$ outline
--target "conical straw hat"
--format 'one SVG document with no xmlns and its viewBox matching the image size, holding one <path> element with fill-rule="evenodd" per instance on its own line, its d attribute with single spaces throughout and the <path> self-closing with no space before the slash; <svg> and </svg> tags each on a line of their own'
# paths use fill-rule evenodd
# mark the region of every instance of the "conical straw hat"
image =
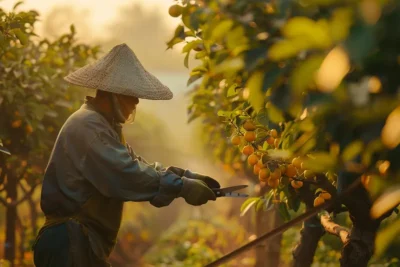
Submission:
<svg viewBox="0 0 400 267">
<path fill-rule="evenodd" d="M 85 87 L 124 95 L 133 96 L 143 99 L 160 100 L 167 100 L 172 99 L 173 95 L 169 88 L 164 85 L 153 75 L 146 71 L 132 50 L 125 44 L 121 44 L 116 46 L 107 54 L 93 63 L 85 66 L 68 75 L 64 79 L 69 82 L 76 85 Z"/>
</svg>

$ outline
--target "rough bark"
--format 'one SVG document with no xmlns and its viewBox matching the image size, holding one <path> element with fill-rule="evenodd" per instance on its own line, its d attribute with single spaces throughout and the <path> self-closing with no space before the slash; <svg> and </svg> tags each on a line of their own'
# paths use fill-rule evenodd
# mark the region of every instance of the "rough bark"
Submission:
<svg viewBox="0 0 400 267">
<path fill-rule="evenodd" d="M 301 235 L 299 243 L 295 247 L 292 252 L 293 256 L 293 267 L 308 267 L 312 264 L 314 257 L 315 252 L 319 241 L 325 232 L 319 220 L 318 216 L 314 216 L 304 222 L 300 234 Z M 314 197 L 314 192 L 310 191 L 310 184 L 304 184 L 304 186 L 297 191 L 299 198 L 304 202 L 306 206 L 306 210 L 312 209 L 315 196 Z M 325 178 L 321 176 L 318 180 L 331 194 L 334 194 L 335 188 L 332 188 L 330 183 L 327 183 Z M 293 187 L 289 189 L 294 190 Z"/>
<path fill-rule="evenodd" d="M 20 241 L 18 246 L 19 254 L 19 262 L 22 263 L 24 259 L 25 247 L 26 238 L 25 227 L 22 222 L 20 218 L 21 217 L 17 215 L 17 218 L 16 225 L 18 229 L 20 237 Z"/>
<path fill-rule="evenodd" d="M 303 226 L 300 232 L 301 238 L 300 236 L 300 241 L 293 251 L 293 257 L 294 259 L 292 267 L 306 267 L 311 266 L 318 243 L 321 237 L 324 235 L 325 231 L 321 226 L 318 218 L 319 217 L 315 216 L 303 222 Z"/>
<path fill-rule="evenodd" d="M 349 214 L 353 224 L 352 228 L 350 232 L 349 241 L 344 246 L 342 250 L 342 256 L 340 262 L 342 267 L 363 267 L 367 265 L 374 252 L 374 246 L 376 234 L 382 220 L 391 214 L 393 212 L 390 211 L 377 220 L 370 217 L 370 210 L 372 206 L 372 202 L 366 189 L 359 183 L 355 189 L 343 199 L 343 204 L 348 208 Z M 359 179 L 359 174 L 346 172 L 340 174 L 339 179 L 341 183 L 340 190 L 344 189 L 351 183 L 357 179 Z"/>
<path fill-rule="evenodd" d="M 367 266 L 368 262 L 372 256 L 374 251 L 374 245 L 376 234 L 380 224 L 380 220 L 375 220 L 370 217 L 370 211 L 372 204 L 367 191 L 361 185 L 344 199 L 344 203 L 348 209 L 353 225 L 348 242 L 344 246 L 342 252 L 342 257 L 340 261 L 342 267 L 353 267 L 355 266 L 360 267 Z"/>
</svg>

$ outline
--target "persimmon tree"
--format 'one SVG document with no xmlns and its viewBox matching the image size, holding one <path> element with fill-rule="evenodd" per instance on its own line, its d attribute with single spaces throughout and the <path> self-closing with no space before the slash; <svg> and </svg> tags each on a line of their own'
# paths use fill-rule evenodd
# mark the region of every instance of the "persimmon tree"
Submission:
<svg viewBox="0 0 400 267">
<path fill-rule="evenodd" d="M 183 42 L 184 63 L 187 68 L 192 54 L 199 64 L 191 69 L 188 85 L 199 80 L 191 93 L 192 102 L 188 109 L 189 121 L 201 118 L 205 135 L 217 158 L 254 174 L 252 180 L 270 188 L 264 197 L 246 200 L 243 209 L 252 204 L 261 207 L 276 204 L 286 220 L 290 219 L 288 210 L 298 210 L 302 201 L 308 209 L 333 199 L 351 185 L 360 181 L 351 194 L 344 197 L 342 202 L 326 210 L 334 214 L 347 210 L 353 223 L 351 231 L 336 224 L 329 214 L 324 213 L 304 222 L 300 242 L 293 253 L 295 266 L 311 266 L 318 240 L 327 232 L 339 236 L 343 242 L 341 266 L 366 266 L 375 250 L 375 240 L 381 221 L 392 213 L 399 202 L 399 191 L 400 174 L 397 162 L 400 155 L 400 135 L 396 125 L 400 122 L 399 89 L 400 5 L 398 1 L 358 0 L 351 1 L 333 0 L 278 1 L 260 0 L 248 1 L 182 0 L 170 9 L 170 15 L 182 18 L 172 38 L 167 44 L 169 48 Z M 400 222 L 398 219 L 381 231 L 397 233 Z M 377 244 L 377 252 L 381 255 L 394 237 Z"/>
<path fill-rule="evenodd" d="M 38 37 L 34 31 L 35 24 L 38 20 L 39 14 L 35 11 L 18 11 L 19 2 L 10 13 L 0 9 L 0 54 L 1 60 L 0 71 L 0 137 L 12 155 L 0 154 L 0 203 L 6 207 L 6 223 L 5 258 L 13 263 L 15 256 L 16 241 L 15 235 L 17 216 L 17 206 L 27 200 L 32 200 L 32 196 L 39 184 L 58 131 L 71 111 L 79 106 L 83 98 L 82 94 L 76 87 L 70 87 L 63 81 L 63 77 L 72 70 L 84 65 L 98 53 L 98 48 L 75 42 L 75 29 L 71 25 L 71 31 L 52 41 Z M 37 216 L 32 216 L 32 228 L 37 230 Z M 31 211 L 36 214 L 36 205 L 32 204 Z"/>
</svg>

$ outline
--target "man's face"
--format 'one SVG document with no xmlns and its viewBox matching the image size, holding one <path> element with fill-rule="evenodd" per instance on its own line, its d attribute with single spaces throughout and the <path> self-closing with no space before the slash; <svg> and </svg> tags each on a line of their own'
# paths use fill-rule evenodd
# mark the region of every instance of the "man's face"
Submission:
<svg viewBox="0 0 400 267">
<path fill-rule="evenodd" d="M 121 110 L 125 118 L 126 119 L 130 118 L 129 117 L 136 108 L 137 104 L 139 103 L 139 99 L 137 97 L 121 95 L 117 95 L 118 100 L 120 104 Z"/>
</svg>

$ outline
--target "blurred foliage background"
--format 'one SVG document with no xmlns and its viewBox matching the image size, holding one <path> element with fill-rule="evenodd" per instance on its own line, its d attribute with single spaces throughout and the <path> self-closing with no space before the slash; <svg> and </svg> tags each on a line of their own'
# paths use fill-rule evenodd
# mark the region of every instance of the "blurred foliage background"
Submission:
<svg viewBox="0 0 400 267">
<path fill-rule="evenodd" d="M 215 0 L 203 1 L 144 1 L 126 0 L 107 4 L 94 1 L 27 1 L 23 3 L 8 0 L 0 2 L 0 138 L 13 156 L 0 154 L 0 260 L 0 266 L 32 266 L 32 241 L 43 221 L 39 205 L 41 179 L 54 140 L 65 119 L 80 106 L 85 96 L 93 91 L 68 86 L 62 79 L 67 73 L 96 59 L 115 45 L 125 42 L 133 49 L 146 68 L 172 89 L 175 98 L 170 101 L 141 101 L 135 123 L 124 128 L 127 139 L 136 152 L 148 160 L 186 168 L 213 176 L 224 186 L 247 183 L 252 198 L 243 203 L 243 199 L 221 199 L 201 207 L 190 207 L 179 199 L 168 207 L 157 209 L 146 203 L 127 203 L 118 243 L 111 257 L 112 266 L 202 266 L 304 212 L 325 189 L 333 196 L 350 182 L 340 178 L 340 172 L 362 167 L 368 189 L 374 200 L 387 193 L 395 201 L 399 200 L 397 158 L 399 137 L 397 128 L 398 112 L 400 17 L 398 2 L 386 0 L 320 1 Z M 265 244 L 233 260 L 226 266 L 293 266 L 292 248 L 301 240 L 300 227 L 296 226 Z M 370 266 L 399 266 L 399 216 L 394 213 L 380 225 L 378 253 L 370 262 Z M 336 236 L 325 235 L 319 241 L 312 266 L 339 266 L 342 244 Z M 261 163 L 259 169 L 268 168 L 268 176 L 264 177 L 247 161 L 250 154 L 242 150 L 250 145 Z M 311 193 L 311 200 L 304 201 L 289 179 L 298 179 Z M 328 171 L 329 190 L 311 181 L 321 172 Z M 347 211 L 334 218 L 337 223 L 350 228 L 352 224 Z M 292 158 L 297 159 L 296 175 L 287 175 Z M 235 136 L 239 136 L 239 148 L 232 144 Z M 274 172 L 279 183 L 269 178 Z M 254 127 L 243 125 L 250 120 Z"/>
</svg>

